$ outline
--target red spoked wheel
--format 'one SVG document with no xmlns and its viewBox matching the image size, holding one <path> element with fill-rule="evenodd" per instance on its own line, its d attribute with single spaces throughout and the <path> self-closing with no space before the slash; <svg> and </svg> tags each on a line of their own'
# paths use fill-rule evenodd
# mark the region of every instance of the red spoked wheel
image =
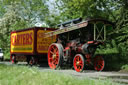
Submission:
<svg viewBox="0 0 128 85">
<path fill-rule="evenodd" d="M 54 44 L 51 44 L 48 50 L 48 64 L 51 69 L 55 69 L 60 66 L 62 65 L 62 59 L 63 53 L 63 49 L 62 45 L 57 43 L 52 43 Z"/>
<path fill-rule="evenodd" d="M 84 58 L 81 54 L 77 54 L 74 58 L 73 62 L 74 68 L 77 72 L 82 72 L 83 71 L 85 67 L 84 68 L 85 64 L 85 59 Z"/>
<path fill-rule="evenodd" d="M 94 69 L 98 71 L 102 71 L 104 69 L 105 63 L 105 62 L 102 56 L 96 56 L 94 59 Z"/>
</svg>

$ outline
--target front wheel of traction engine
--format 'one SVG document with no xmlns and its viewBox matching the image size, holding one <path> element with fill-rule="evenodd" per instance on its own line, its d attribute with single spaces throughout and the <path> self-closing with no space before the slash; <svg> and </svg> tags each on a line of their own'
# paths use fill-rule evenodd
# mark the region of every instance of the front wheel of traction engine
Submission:
<svg viewBox="0 0 128 85">
<path fill-rule="evenodd" d="M 97 71 L 102 71 L 104 69 L 105 63 L 105 62 L 102 56 L 98 56 L 94 57 L 94 62 L 93 60 L 94 64 L 94 69 Z"/>
<path fill-rule="evenodd" d="M 50 45 L 48 51 L 48 64 L 51 69 L 55 69 L 61 66 L 63 62 L 62 57 L 63 59 L 63 49 L 62 45 L 57 43 L 54 43 Z"/>
<path fill-rule="evenodd" d="M 85 61 L 84 57 L 80 54 L 79 54 L 75 55 L 75 56 L 73 60 L 73 64 L 74 68 L 77 72 L 82 72 L 84 70 L 85 66 Z"/>
</svg>

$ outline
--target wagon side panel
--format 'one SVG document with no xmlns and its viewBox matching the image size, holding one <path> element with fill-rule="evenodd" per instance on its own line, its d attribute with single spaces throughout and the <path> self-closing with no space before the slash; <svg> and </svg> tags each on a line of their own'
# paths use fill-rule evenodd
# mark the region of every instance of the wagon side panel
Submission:
<svg viewBox="0 0 128 85">
<path fill-rule="evenodd" d="M 32 28 L 31 30 L 27 30 L 18 32 L 11 32 L 11 49 L 10 50 L 11 54 L 34 54 L 34 31 Z"/>
<path fill-rule="evenodd" d="M 45 33 L 53 31 L 51 30 L 43 30 L 39 29 L 37 32 L 37 53 L 40 54 L 47 54 L 49 45 L 56 41 L 56 36 L 47 37 L 43 37 L 45 36 Z"/>
</svg>

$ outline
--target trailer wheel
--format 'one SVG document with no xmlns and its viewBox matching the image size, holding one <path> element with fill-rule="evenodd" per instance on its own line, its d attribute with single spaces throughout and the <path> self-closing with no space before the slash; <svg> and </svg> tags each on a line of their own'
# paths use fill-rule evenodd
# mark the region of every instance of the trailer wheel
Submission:
<svg viewBox="0 0 128 85">
<path fill-rule="evenodd" d="M 55 69 L 60 66 L 62 65 L 63 49 L 62 45 L 57 43 L 54 43 L 50 45 L 48 51 L 48 64 L 51 69 Z"/>
<path fill-rule="evenodd" d="M 13 64 L 15 64 L 19 61 L 16 61 L 16 56 L 13 55 L 11 58 L 11 63 Z"/>
<path fill-rule="evenodd" d="M 105 63 L 105 62 L 102 56 L 96 56 L 94 59 L 94 69 L 98 71 L 102 71 L 104 69 Z"/>
<path fill-rule="evenodd" d="M 80 54 L 78 54 L 74 57 L 73 61 L 74 69 L 78 72 L 82 72 L 84 70 L 85 66 L 85 61 L 84 57 Z"/>
<path fill-rule="evenodd" d="M 36 62 L 36 61 L 34 57 L 30 57 L 29 63 L 27 63 L 31 66 L 32 66 L 37 63 Z"/>
</svg>

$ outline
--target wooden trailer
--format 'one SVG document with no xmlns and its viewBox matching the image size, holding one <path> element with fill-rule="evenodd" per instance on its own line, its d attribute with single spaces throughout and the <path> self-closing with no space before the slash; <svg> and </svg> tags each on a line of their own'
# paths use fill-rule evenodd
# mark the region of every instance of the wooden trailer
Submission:
<svg viewBox="0 0 128 85">
<path fill-rule="evenodd" d="M 43 37 L 44 35 L 44 33 L 50 32 L 55 30 L 54 28 L 50 28 L 36 27 L 32 27 L 34 28 L 29 28 L 21 30 L 13 31 L 11 32 L 11 36 L 10 51 L 10 58 L 12 62 L 13 63 L 17 63 L 19 61 L 27 61 L 28 63 L 28 64 L 32 65 L 37 63 L 41 60 L 47 60 L 47 56 L 48 48 L 50 44 L 56 41 L 56 36 L 49 37 L 45 38 Z"/>
</svg>

